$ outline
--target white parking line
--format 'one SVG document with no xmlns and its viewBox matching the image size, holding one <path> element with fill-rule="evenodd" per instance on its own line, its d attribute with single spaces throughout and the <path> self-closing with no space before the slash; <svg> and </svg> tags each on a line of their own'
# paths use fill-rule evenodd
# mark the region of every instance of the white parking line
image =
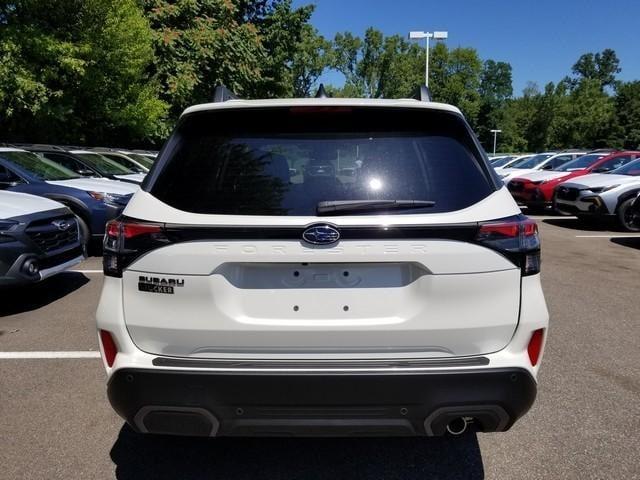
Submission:
<svg viewBox="0 0 640 480">
<path fill-rule="evenodd" d="M 617 234 L 609 234 L 607 235 L 577 235 L 574 237 L 579 238 L 640 238 L 640 234 L 621 234 L 623 235 Z"/>
<path fill-rule="evenodd" d="M 17 351 L 11 352 L 0 352 L 0 359 L 67 359 L 90 358 L 100 358 L 100 352 L 98 351 L 25 351 L 21 352 Z"/>
<path fill-rule="evenodd" d="M 78 273 L 103 273 L 103 270 L 79 270 L 73 269 L 75 270 L 67 270 L 67 272 Z"/>
</svg>

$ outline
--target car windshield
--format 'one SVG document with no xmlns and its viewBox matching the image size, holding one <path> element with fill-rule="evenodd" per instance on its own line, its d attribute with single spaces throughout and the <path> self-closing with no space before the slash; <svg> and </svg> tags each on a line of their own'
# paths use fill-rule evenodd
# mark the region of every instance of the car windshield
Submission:
<svg viewBox="0 0 640 480">
<path fill-rule="evenodd" d="M 534 168 L 538 166 L 543 162 L 552 156 L 554 154 L 538 154 L 530 157 L 524 158 L 520 160 L 509 166 L 509 168 L 523 169 L 527 169 Z"/>
<path fill-rule="evenodd" d="M 597 161 L 605 156 L 605 154 L 587 154 L 589 155 L 584 155 L 573 160 L 563 164 L 559 167 L 553 171 L 566 172 L 576 170 L 580 170 L 588 168 L 592 165 Z"/>
<path fill-rule="evenodd" d="M 499 159 L 494 162 L 492 162 L 492 166 L 495 168 L 500 167 L 505 165 L 512 160 L 513 160 L 514 157 L 510 156 L 506 157 L 504 157 Z"/>
<path fill-rule="evenodd" d="M 317 215 L 322 202 L 351 203 L 364 207 L 349 209 L 348 214 L 371 214 L 386 210 L 390 214 L 427 213 L 449 211 L 465 208 L 488 196 L 495 189 L 489 171 L 464 123 L 455 116 L 444 112 L 355 108 L 328 110 L 278 108 L 247 111 L 219 111 L 190 116 L 181 123 L 172 140 L 168 158 L 156 180 L 150 187 L 151 194 L 175 208 L 197 213 L 249 215 Z"/>
<path fill-rule="evenodd" d="M 93 153 L 73 153 L 77 156 L 97 170 L 101 175 L 121 175 L 132 174 L 134 172 L 114 161 L 99 154 Z"/>
<path fill-rule="evenodd" d="M 146 173 L 146 168 L 140 166 L 134 161 L 123 154 L 119 154 L 104 152 L 102 152 L 101 155 L 129 170 L 129 173 Z"/>
<path fill-rule="evenodd" d="M 41 157 L 29 152 L 11 151 L 6 152 L 2 152 L 1 155 L 16 165 L 20 167 L 38 179 L 48 181 L 76 179 L 81 177 L 77 173 L 46 158 Z"/>
<path fill-rule="evenodd" d="M 143 155 L 129 152 L 127 152 L 126 155 L 141 164 L 148 169 L 150 169 L 153 165 L 154 161 L 150 158 Z"/>
<path fill-rule="evenodd" d="M 623 166 L 609 172 L 608 173 L 612 174 L 616 174 L 634 176 L 640 176 L 640 159 L 630 162 Z"/>
</svg>

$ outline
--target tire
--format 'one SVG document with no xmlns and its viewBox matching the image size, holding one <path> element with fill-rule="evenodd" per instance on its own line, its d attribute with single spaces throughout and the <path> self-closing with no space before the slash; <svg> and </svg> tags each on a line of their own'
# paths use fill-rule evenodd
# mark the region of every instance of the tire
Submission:
<svg viewBox="0 0 640 480">
<path fill-rule="evenodd" d="M 88 256 L 89 252 L 91 237 L 90 229 L 85 221 L 80 217 L 76 214 L 76 219 L 78 224 L 81 243 L 84 255 Z"/>
<path fill-rule="evenodd" d="M 635 199 L 635 197 L 626 200 L 619 205 L 617 214 L 620 225 L 626 230 L 632 232 L 640 232 L 640 214 L 634 212 L 631 207 Z"/>
</svg>

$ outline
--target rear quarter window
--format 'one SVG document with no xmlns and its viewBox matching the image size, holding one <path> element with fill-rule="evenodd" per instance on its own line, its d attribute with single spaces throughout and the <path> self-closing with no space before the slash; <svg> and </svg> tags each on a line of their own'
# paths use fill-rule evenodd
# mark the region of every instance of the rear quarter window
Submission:
<svg viewBox="0 0 640 480">
<path fill-rule="evenodd" d="M 319 202 L 347 200 L 426 200 L 435 202 L 434 207 L 387 212 L 395 214 L 445 212 L 466 208 L 488 196 L 496 189 L 489 169 L 463 119 L 452 113 L 420 109 L 350 108 L 304 108 L 292 108 L 223 110 L 193 113 L 183 118 L 174 132 L 147 188 L 159 200 L 184 211 L 209 214 L 314 216 Z M 381 214 L 377 211 L 353 214 Z"/>
</svg>

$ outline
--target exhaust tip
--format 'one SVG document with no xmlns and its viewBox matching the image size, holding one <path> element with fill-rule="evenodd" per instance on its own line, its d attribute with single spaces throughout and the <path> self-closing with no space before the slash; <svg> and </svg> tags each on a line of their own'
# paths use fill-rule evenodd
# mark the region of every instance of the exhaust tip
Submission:
<svg viewBox="0 0 640 480">
<path fill-rule="evenodd" d="M 471 421 L 469 417 L 458 417 L 450 422 L 446 427 L 447 432 L 452 435 L 457 436 L 463 434 L 467 429 L 468 425 Z"/>
</svg>

